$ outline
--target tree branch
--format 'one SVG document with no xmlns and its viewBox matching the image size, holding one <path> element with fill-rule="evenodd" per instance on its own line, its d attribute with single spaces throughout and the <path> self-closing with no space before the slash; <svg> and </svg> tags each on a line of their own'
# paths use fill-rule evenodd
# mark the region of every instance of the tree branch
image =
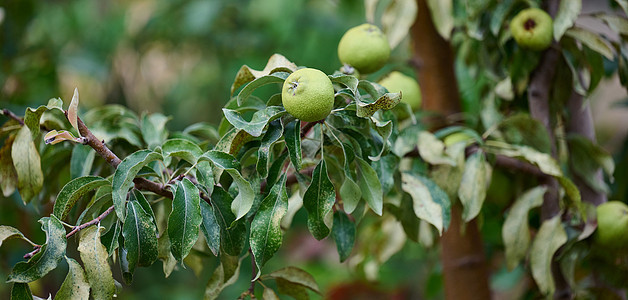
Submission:
<svg viewBox="0 0 628 300">
<path fill-rule="evenodd" d="M 6 109 L 2 109 L 1 113 L 6 116 L 16 121 L 22 125 L 24 125 L 24 121 L 19 117 L 9 110 L 5 108 Z"/>
</svg>

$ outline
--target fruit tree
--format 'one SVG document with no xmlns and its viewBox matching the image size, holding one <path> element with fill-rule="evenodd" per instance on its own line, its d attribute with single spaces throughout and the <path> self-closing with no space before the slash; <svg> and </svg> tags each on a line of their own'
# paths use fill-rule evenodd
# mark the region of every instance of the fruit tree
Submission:
<svg viewBox="0 0 628 300">
<path fill-rule="evenodd" d="M 628 146 L 610 153 L 599 141 L 591 108 L 601 87 L 618 81 L 623 98 L 628 84 L 628 2 L 619 0 L 590 4 L 604 10 L 589 12 L 582 0 L 502 1 L 367 0 L 359 4 L 360 18 L 335 35 L 333 57 L 320 57 L 320 61 L 333 61 L 333 72 L 320 65 L 302 63 L 278 50 L 261 63 L 237 56 L 240 67 L 222 93 L 207 92 L 202 95 L 221 102 L 220 119 L 209 117 L 195 123 L 195 104 L 179 103 L 190 116 L 140 112 L 119 104 L 92 104 L 94 94 L 108 99 L 123 93 L 111 86 L 123 81 L 124 98 L 142 98 L 151 108 L 173 93 L 190 94 L 187 89 L 208 78 L 220 81 L 212 71 L 187 77 L 174 88 L 168 68 L 179 68 L 181 77 L 203 61 L 195 44 L 206 26 L 232 27 L 246 22 L 211 13 L 219 7 L 240 11 L 238 5 L 195 1 L 180 14 L 191 38 L 173 36 L 167 10 L 156 4 L 121 4 L 120 18 L 134 14 L 135 18 L 101 39 L 86 38 L 100 46 L 90 55 L 116 56 L 110 67 L 124 70 L 106 85 L 76 83 L 72 96 L 53 94 L 37 105 L 10 104 L 23 92 L 23 85 L 40 73 L 11 71 L 42 60 L 19 59 L 19 51 L 37 49 L 38 38 L 54 44 L 57 36 L 45 34 L 48 23 L 23 22 L 20 3 L 0 4 L 0 25 L 9 33 L 16 28 L 35 28 L 18 43 L 0 34 L 0 41 L 6 41 L 2 93 L 9 99 L 0 119 L 0 242 L 5 283 L 0 284 L 0 298 L 108 299 L 128 296 L 135 285 L 194 272 L 194 296 L 209 299 L 279 299 L 287 296 L 296 299 L 444 298 L 449 299 L 626 299 L 628 287 Z M 263 21 L 265 14 L 297 26 L 289 40 L 296 52 L 327 50 L 314 38 L 301 45 L 298 30 L 313 19 L 289 21 L 297 13 L 267 8 L 279 1 L 252 1 L 251 16 Z M 151 32 L 162 31 L 181 53 L 163 56 L 170 44 L 144 44 L 150 49 L 136 66 L 137 55 L 123 47 L 148 40 Z M 256 24 L 239 35 L 212 37 L 212 47 L 255 41 Z M 137 34 L 137 40 L 106 46 L 118 34 Z M 317 269 L 306 262 L 331 255 L 334 262 Z M 98 74 L 107 72 L 84 60 L 68 56 Z M 79 46 L 69 42 L 57 50 L 62 53 Z M 205 23 L 204 12 L 221 22 Z M 393 278 L 386 288 L 371 284 L 384 281 Z M 414 281 L 414 285 L 395 284 L 394 280 Z M 141 97 L 143 88 L 153 91 L 150 97 Z M 76 24 L 92 24 L 81 15 Z M 149 271 L 160 269 L 159 279 Z M 72 83 L 69 75 L 58 80 Z M 143 86 L 145 78 L 157 78 Z"/>
</svg>

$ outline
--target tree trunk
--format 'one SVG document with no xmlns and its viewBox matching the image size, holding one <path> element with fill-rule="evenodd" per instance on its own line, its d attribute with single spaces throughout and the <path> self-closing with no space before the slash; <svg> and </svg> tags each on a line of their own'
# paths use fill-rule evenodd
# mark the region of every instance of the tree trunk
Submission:
<svg viewBox="0 0 628 300">
<path fill-rule="evenodd" d="M 460 101 L 457 83 L 454 71 L 454 63 L 453 52 L 449 43 L 438 34 L 433 24 L 431 16 L 425 0 L 418 0 L 418 11 L 416 20 L 411 31 L 414 49 L 414 59 L 419 82 L 422 89 L 423 109 L 446 115 L 460 112 Z M 461 218 L 461 206 L 455 203 L 452 207 L 452 216 L 449 228 L 441 238 L 441 257 L 443 268 L 445 295 L 447 299 L 463 300 L 468 299 L 490 299 L 491 295 L 488 281 L 488 270 L 485 259 L 481 237 L 475 219 L 465 225 Z"/>
</svg>

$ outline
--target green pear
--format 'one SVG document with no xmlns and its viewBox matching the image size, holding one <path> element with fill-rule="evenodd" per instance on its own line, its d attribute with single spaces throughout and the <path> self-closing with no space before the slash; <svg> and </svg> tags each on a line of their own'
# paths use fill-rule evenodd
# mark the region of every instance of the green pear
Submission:
<svg viewBox="0 0 628 300">
<path fill-rule="evenodd" d="M 289 75 L 283 84 L 282 93 L 282 102 L 286 111 L 298 119 L 308 122 L 312 122 L 321 120 L 327 117 L 333 108 L 335 92 L 331 81 L 327 75 L 320 70 L 309 68 L 304 68 L 296 71 Z"/>
<path fill-rule="evenodd" d="M 523 48 L 539 51 L 547 48 L 551 45 L 553 38 L 553 20 L 546 12 L 541 9 L 535 8 L 529 8 L 521 11 L 510 21 L 510 30 L 514 39 Z"/>
<path fill-rule="evenodd" d="M 362 24 L 348 30 L 341 39 L 338 46 L 338 57 L 343 64 L 347 64 L 355 68 L 361 73 L 366 74 L 374 72 L 380 69 L 387 62 L 390 55 L 390 47 L 387 39 L 385 35 L 377 26 L 370 24 Z"/>
<path fill-rule="evenodd" d="M 610 249 L 623 249 L 628 250 L 628 205 L 619 201 L 610 201 L 597 206 L 597 222 L 598 224 L 596 238 L 597 243 Z"/>
<path fill-rule="evenodd" d="M 383 86 L 390 92 L 395 92 L 393 93 L 402 92 L 402 101 L 408 103 L 413 110 L 418 110 L 421 105 L 421 93 L 419 85 L 415 79 L 402 73 L 397 71 L 393 71 L 378 83 Z"/>
</svg>

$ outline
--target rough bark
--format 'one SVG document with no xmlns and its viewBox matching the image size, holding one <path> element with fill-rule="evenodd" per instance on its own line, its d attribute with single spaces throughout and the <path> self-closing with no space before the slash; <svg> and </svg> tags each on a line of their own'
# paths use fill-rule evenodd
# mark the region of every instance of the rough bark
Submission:
<svg viewBox="0 0 628 300">
<path fill-rule="evenodd" d="M 418 78 L 422 90 L 423 100 L 423 109 L 446 115 L 460 112 L 460 101 L 457 83 L 454 71 L 454 61 L 453 52 L 450 44 L 439 35 L 434 26 L 425 0 L 418 0 L 418 12 L 416 21 L 411 30 Z M 461 218 L 461 208 L 459 204 L 452 206 L 452 218 L 449 228 L 441 239 L 441 258 L 443 266 L 445 297 L 449 299 L 463 300 L 468 299 L 491 299 L 488 281 L 488 272 L 481 237 L 475 220 L 467 223 L 463 234 L 462 227 L 464 223 Z"/>
</svg>

